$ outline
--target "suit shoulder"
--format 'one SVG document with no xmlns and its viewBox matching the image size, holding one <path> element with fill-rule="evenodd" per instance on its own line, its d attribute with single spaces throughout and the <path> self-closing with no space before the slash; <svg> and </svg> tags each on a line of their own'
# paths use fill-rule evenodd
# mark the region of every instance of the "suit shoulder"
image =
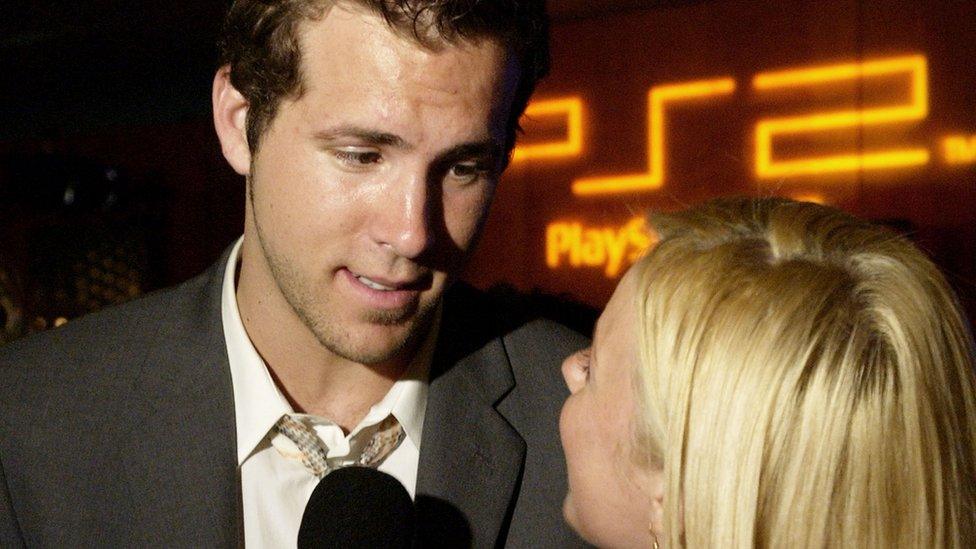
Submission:
<svg viewBox="0 0 976 549">
<path fill-rule="evenodd" d="M 528 381 L 528 386 L 542 389 L 555 386 L 562 392 L 564 386 L 561 375 L 561 364 L 566 357 L 589 345 L 589 338 L 563 324 L 547 318 L 536 318 L 528 321 L 503 337 L 505 348 L 515 376 L 523 386 Z"/>
<path fill-rule="evenodd" d="M 0 347 L 0 369 L 29 364 L 41 366 L 49 359 L 74 356 L 84 353 L 95 353 L 114 342 L 137 342 L 152 335 L 171 318 L 173 311 L 185 309 L 201 297 L 201 276 L 179 285 L 156 291 L 126 303 L 101 310 L 73 320 L 61 327 L 28 336 Z"/>
<path fill-rule="evenodd" d="M 546 317 L 537 317 L 528 320 L 516 329 L 505 335 L 506 342 L 523 342 L 530 345 L 543 347 L 542 351 L 558 351 L 564 348 L 575 350 L 589 344 L 590 338 L 568 325 Z"/>
<path fill-rule="evenodd" d="M 486 299 L 494 304 L 498 316 L 505 326 L 506 340 L 510 342 L 525 341 L 529 344 L 542 347 L 542 352 L 547 350 L 562 353 L 568 348 L 574 350 L 589 344 L 589 338 L 599 314 L 597 309 L 582 303 L 567 295 L 556 295 L 535 291 L 527 293 L 518 291 L 508 286 L 497 286 L 485 292 Z"/>
<path fill-rule="evenodd" d="M 202 349 L 214 348 L 222 338 L 219 308 L 220 299 L 219 284 L 215 289 L 213 279 L 198 277 L 175 287 L 158 291 L 137 300 L 74 320 L 62 327 L 14 342 L 0 349 L 0 440 L 10 444 L 29 435 L 36 441 L 45 440 L 36 429 L 27 429 L 24 425 L 45 424 L 48 431 L 62 429 L 66 432 L 103 432 L 111 429 L 103 418 L 113 416 L 126 417 L 146 402 L 142 394 L 157 387 L 164 391 L 176 374 L 174 369 Z M 205 356 L 200 357 L 202 365 L 210 364 Z"/>
<path fill-rule="evenodd" d="M 452 290 L 453 309 L 463 311 L 468 326 L 481 324 L 484 332 L 500 335 L 514 375 L 520 386 L 534 387 L 542 391 L 552 391 L 559 396 L 565 388 L 560 373 L 560 364 L 566 357 L 589 344 L 589 334 L 598 314 L 596 309 L 564 297 L 547 295 L 538 292 L 528 293 L 519 292 L 509 287 L 497 287 L 487 291 L 479 291 L 466 285 Z"/>
<path fill-rule="evenodd" d="M 25 403 L 35 400 L 54 402 L 73 400 L 84 402 L 90 400 L 96 392 L 102 394 L 127 390 L 148 353 L 164 342 L 172 344 L 185 334 L 200 330 L 201 322 L 213 322 L 214 315 L 219 320 L 219 292 L 213 286 L 214 280 L 206 273 L 179 285 L 157 291 L 127 303 L 75 319 L 61 327 L 12 342 L 0 348 L 0 400 Z"/>
</svg>

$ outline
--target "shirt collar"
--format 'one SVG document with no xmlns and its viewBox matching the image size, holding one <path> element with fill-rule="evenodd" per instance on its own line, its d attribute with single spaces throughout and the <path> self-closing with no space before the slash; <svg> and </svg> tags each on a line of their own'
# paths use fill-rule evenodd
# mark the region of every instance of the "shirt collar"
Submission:
<svg viewBox="0 0 976 549">
<path fill-rule="evenodd" d="M 235 281 L 240 249 L 244 238 L 240 238 L 234 245 L 227 262 L 222 289 L 222 319 L 234 391 L 237 434 L 237 449 L 238 465 L 242 464 L 259 444 L 282 415 L 292 413 L 293 409 L 275 384 L 263 360 L 257 352 L 247 334 L 241 319 L 237 302 Z"/>
<path fill-rule="evenodd" d="M 392 404 L 391 412 L 401 424 L 407 436 L 419 450 L 421 444 L 428 393 L 429 373 L 434 349 L 439 331 L 442 308 L 439 304 L 427 335 L 419 350 L 404 373 L 391 389 L 384 401 L 396 392 L 400 393 Z M 380 417 L 377 421 L 384 419 Z"/>
<path fill-rule="evenodd" d="M 236 275 L 243 236 L 234 245 L 229 256 L 222 285 L 222 320 L 234 392 L 238 465 L 242 464 L 259 446 L 282 415 L 294 413 L 293 408 L 275 384 L 266 365 L 251 342 L 241 319 L 236 297 Z M 421 443 L 427 400 L 429 370 L 440 324 L 441 310 L 439 305 L 430 330 L 418 352 L 402 376 L 391 388 L 381 401 L 374 405 L 351 434 L 355 433 L 364 426 L 377 423 L 392 413 L 401 424 L 406 435 L 419 450 Z"/>
</svg>

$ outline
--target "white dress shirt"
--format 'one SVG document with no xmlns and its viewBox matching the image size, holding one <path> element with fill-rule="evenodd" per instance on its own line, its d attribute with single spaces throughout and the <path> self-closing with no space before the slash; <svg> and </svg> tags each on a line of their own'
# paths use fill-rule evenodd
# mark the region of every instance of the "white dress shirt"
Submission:
<svg viewBox="0 0 976 549">
<path fill-rule="evenodd" d="M 255 349 L 247 334 L 239 314 L 235 285 L 241 238 L 232 248 L 225 273 L 222 290 L 222 319 L 234 391 L 237 438 L 238 466 L 241 479 L 245 546 L 249 548 L 275 548 L 294 547 L 305 506 L 319 480 L 302 463 L 296 447 L 287 437 L 272 429 L 284 414 L 294 414 L 294 410 L 273 381 L 267 366 Z M 413 362 L 380 402 L 371 407 L 365 418 L 346 436 L 339 427 L 326 418 L 301 414 L 326 445 L 330 464 L 348 464 L 358 456 L 350 455 L 350 446 L 362 446 L 366 441 L 356 435 L 392 414 L 401 423 L 406 435 L 401 443 L 377 468 L 397 478 L 413 498 L 415 491 L 423 424 L 426 407 L 430 359 L 437 332 L 436 324 Z"/>
</svg>

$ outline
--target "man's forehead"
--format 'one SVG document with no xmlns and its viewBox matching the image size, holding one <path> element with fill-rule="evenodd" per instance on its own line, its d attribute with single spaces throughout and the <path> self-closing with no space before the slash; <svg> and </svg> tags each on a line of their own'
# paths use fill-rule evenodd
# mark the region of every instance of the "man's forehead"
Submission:
<svg viewBox="0 0 976 549">
<path fill-rule="evenodd" d="M 443 1 L 432 6 L 427 6 L 428 2 L 395 2 L 388 0 L 377 2 L 361 0 L 322 0 L 314 12 L 315 18 L 321 18 L 334 8 L 348 12 L 369 15 L 382 21 L 387 29 L 407 41 L 432 51 L 454 46 L 473 45 L 492 43 L 507 49 L 508 40 L 502 40 L 501 35 L 492 36 L 490 32 L 468 28 L 462 30 L 454 28 L 454 24 L 459 18 L 453 14 L 459 10 L 451 7 L 451 2 Z M 447 25 L 438 20 L 440 10 L 451 14 L 452 22 Z M 385 15 L 380 9 L 380 4 L 388 11 Z"/>
<path fill-rule="evenodd" d="M 301 34 L 303 92 L 320 86 L 337 93 L 355 92 L 366 95 L 383 94 L 395 95 L 398 89 L 413 86 L 423 89 L 425 95 L 431 102 L 458 100 L 477 97 L 494 103 L 508 95 L 506 88 L 514 88 L 517 72 L 513 59 L 498 42 L 489 39 L 477 42 L 465 41 L 432 49 L 395 33 L 380 16 L 363 10 L 348 11 L 336 6 L 322 19 L 306 22 Z"/>
<path fill-rule="evenodd" d="M 301 57 L 299 93 L 285 102 L 298 104 L 303 125 L 315 136 L 334 134 L 337 128 L 356 127 L 372 134 L 388 134 L 395 137 L 403 150 L 419 147 L 433 155 L 476 143 L 482 148 L 503 151 L 489 156 L 503 158 L 507 145 L 507 131 L 518 74 L 513 59 L 499 42 L 491 40 L 445 44 L 433 49 L 394 31 L 381 16 L 367 9 L 341 4 L 331 8 L 323 17 L 304 22 L 300 36 Z"/>
<path fill-rule="evenodd" d="M 311 14 L 312 16 L 299 21 L 299 34 L 318 22 L 331 16 L 341 18 L 360 18 L 371 23 L 375 30 L 394 35 L 404 42 L 422 50 L 435 53 L 452 48 L 499 48 L 506 51 L 510 50 L 505 41 L 500 38 L 487 35 L 462 35 L 456 31 L 439 27 L 433 19 L 433 10 L 422 10 L 415 15 L 407 15 L 403 21 L 388 20 L 373 5 L 373 3 L 348 0 L 323 0 Z"/>
</svg>

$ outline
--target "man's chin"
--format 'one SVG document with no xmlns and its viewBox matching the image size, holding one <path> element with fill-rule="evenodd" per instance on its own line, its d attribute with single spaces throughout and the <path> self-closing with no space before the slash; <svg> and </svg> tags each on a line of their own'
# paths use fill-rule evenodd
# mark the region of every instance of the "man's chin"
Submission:
<svg viewBox="0 0 976 549">
<path fill-rule="evenodd" d="M 344 337 L 330 338 L 330 334 L 318 334 L 319 341 L 327 348 L 335 354 L 353 362 L 369 366 L 380 366 L 398 364 L 404 366 L 409 362 L 414 351 L 427 335 L 430 328 L 430 314 L 418 315 L 415 307 L 409 312 L 396 310 L 372 311 L 347 332 Z"/>
<path fill-rule="evenodd" d="M 369 324 L 387 327 L 403 326 L 408 329 L 410 323 L 416 322 L 418 314 L 419 304 L 415 301 L 407 305 L 400 307 L 389 309 L 372 309 L 367 311 L 364 315 L 364 321 Z"/>
<path fill-rule="evenodd" d="M 370 330 L 366 333 L 358 333 L 355 338 L 341 342 L 321 341 L 329 350 L 349 361 L 369 366 L 375 366 L 404 361 L 410 350 L 412 338 L 409 330 L 404 330 L 402 334 L 388 332 L 406 326 L 396 325 L 394 326 L 384 326 L 386 333 L 375 333 L 377 330 Z"/>
</svg>

